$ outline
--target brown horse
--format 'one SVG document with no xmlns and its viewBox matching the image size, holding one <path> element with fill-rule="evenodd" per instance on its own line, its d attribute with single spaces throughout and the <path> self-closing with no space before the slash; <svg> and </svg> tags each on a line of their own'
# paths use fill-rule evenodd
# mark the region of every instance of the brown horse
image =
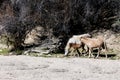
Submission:
<svg viewBox="0 0 120 80">
<path fill-rule="evenodd" d="M 80 40 L 81 37 L 91 37 L 91 35 L 89 34 L 83 34 L 81 35 L 75 35 L 69 39 L 65 48 L 65 55 L 66 57 L 69 53 L 73 53 L 74 51 L 74 57 L 76 55 L 75 52 L 76 50 L 78 53 L 78 57 L 80 54 L 80 53 L 78 49 L 81 48 L 82 48 L 82 53 L 84 49 L 85 51 L 84 46 L 84 45 Z M 71 48 L 73 48 L 72 52 L 71 50 L 70 52 Z"/>
<path fill-rule="evenodd" d="M 103 37 L 101 36 L 96 37 L 98 38 L 89 38 L 81 37 L 81 42 L 87 46 L 89 50 L 88 54 L 89 52 L 89 56 L 87 57 L 89 57 L 93 56 L 92 52 L 94 48 L 97 48 L 98 49 L 98 53 L 96 57 L 97 58 L 98 58 L 101 51 L 99 51 L 103 48 L 105 48 L 106 51 L 107 49 L 107 47 Z M 106 57 L 107 59 L 107 54 L 105 52 Z"/>
</svg>

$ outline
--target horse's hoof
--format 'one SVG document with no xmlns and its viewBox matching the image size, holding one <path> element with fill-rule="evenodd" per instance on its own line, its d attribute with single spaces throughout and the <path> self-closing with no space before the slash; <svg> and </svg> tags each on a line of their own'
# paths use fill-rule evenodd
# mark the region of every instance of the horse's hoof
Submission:
<svg viewBox="0 0 120 80">
<path fill-rule="evenodd" d="M 95 59 L 99 59 L 99 57 L 94 57 Z"/>
<path fill-rule="evenodd" d="M 88 56 L 88 58 L 92 58 L 90 57 Z"/>
</svg>

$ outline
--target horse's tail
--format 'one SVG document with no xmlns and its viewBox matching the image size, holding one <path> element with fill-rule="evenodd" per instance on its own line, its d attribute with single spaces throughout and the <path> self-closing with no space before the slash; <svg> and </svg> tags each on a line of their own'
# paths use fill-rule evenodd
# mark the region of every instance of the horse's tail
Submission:
<svg viewBox="0 0 120 80">
<path fill-rule="evenodd" d="M 104 43 L 104 49 L 107 51 L 108 50 L 105 40 Z"/>
<path fill-rule="evenodd" d="M 104 47 L 105 51 L 108 51 L 108 50 L 105 40 L 104 42 Z M 105 55 L 107 59 L 107 53 L 105 52 Z"/>
</svg>

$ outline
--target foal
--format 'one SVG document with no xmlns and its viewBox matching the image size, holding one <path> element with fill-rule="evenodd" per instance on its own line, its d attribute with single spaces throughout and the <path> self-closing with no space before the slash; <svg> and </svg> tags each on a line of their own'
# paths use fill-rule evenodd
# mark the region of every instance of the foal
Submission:
<svg viewBox="0 0 120 80">
<path fill-rule="evenodd" d="M 97 38 L 87 38 L 83 37 L 81 38 L 81 42 L 86 45 L 87 45 L 87 46 L 89 49 L 89 56 L 87 57 L 89 57 L 93 56 L 92 52 L 94 48 L 97 48 L 98 49 L 98 53 L 96 57 L 97 59 L 99 56 L 101 48 L 103 48 L 103 45 L 106 50 L 107 48 L 106 44 L 102 36 L 98 36 Z M 107 59 L 107 54 L 105 52 L 106 57 Z"/>
</svg>

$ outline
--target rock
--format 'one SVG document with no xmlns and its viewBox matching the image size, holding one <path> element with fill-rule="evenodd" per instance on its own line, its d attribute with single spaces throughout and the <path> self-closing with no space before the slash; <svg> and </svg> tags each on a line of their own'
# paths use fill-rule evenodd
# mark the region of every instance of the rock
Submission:
<svg viewBox="0 0 120 80">
<path fill-rule="evenodd" d="M 41 26 L 37 26 L 29 32 L 26 37 L 24 43 L 28 45 L 38 44 L 40 40 L 40 38 L 44 36 L 45 35 L 44 31 L 45 32 L 43 27 Z"/>
</svg>

